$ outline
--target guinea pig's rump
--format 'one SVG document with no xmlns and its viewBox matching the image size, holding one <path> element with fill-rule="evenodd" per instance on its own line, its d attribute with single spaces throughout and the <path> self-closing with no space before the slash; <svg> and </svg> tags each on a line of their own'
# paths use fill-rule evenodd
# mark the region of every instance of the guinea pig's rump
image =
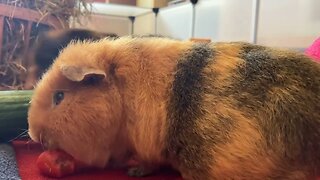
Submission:
<svg viewBox="0 0 320 180">
<path fill-rule="evenodd" d="M 183 56 L 174 81 L 168 108 L 170 125 L 168 131 L 168 150 L 177 161 L 183 161 L 187 164 L 179 164 L 180 168 L 187 172 L 188 179 L 201 179 L 209 176 L 221 179 L 227 177 L 245 179 L 255 177 L 263 177 L 289 179 L 303 179 L 317 174 L 320 163 L 319 143 L 320 127 L 320 66 L 304 55 L 290 51 L 273 49 L 261 46 L 244 43 L 216 43 L 212 45 L 204 45 L 190 54 Z M 187 165 L 194 163 L 197 158 L 198 169 L 190 170 Z M 202 175 L 197 174 L 196 171 L 201 171 Z"/>
</svg>

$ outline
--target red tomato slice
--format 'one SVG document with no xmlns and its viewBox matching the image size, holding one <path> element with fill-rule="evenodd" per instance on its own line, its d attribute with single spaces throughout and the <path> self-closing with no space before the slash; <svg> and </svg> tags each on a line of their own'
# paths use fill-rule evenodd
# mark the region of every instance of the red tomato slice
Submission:
<svg viewBox="0 0 320 180">
<path fill-rule="evenodd" d="M 76 162 L 73 157 L 69 155 L 63 151 L 59 150 L 54 150 L 56 151 L 46 151 L 40 154 L 38 158 L 36 163 L 41 173 L 47 176 L 57 178 L 62 177 L 73 174 L 75 172 L 76 168 Z"/>
</svg>

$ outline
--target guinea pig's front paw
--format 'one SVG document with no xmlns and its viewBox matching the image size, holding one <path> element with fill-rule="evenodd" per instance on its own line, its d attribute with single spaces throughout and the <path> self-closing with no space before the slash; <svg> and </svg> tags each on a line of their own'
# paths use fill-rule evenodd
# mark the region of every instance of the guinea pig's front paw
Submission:
<svg viewBox="0 0 320 180">
<path fill-rule="evenodd" d="M 134 166 L 136 167 L 132 167 L 128 169 L 128 173 L 127 171 L 128 176 L 135 177 L 144 177 L 150 175 L 154 172 L 154 168 L 150 168 L 143 166 Z"/>
</svg>

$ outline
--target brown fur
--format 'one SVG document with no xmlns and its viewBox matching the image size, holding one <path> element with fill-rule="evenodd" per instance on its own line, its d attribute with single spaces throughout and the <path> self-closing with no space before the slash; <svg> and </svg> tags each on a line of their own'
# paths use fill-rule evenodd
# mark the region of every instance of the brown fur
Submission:
<svg viewBox="0 0 320 180">
<path fill-rule="evenodd" d="M 131 170 L 131 175 L 146 175 L 162 164 L 168 163 L 181 172 L 184 179 L 304 179 L 316 177 L 319 164 L 318 144 L 320 135 L 319 102 L 320 66 L 302 55 L 243 43 L 226 43 L 198 44 L 194 42 L 142 37 L 143 38 L 122 38 L 115 40 L 104 39 L 99 42 L 80 42 L 69 45 L 60 55 L 35 89 L 29 112 L 29 134 L 33 140 L 42 142 L 49 148 L 60 148 L 92 166 L 105 167 L 110 161 L 121 164 L 134 154 L 143 168 Z M 58 90 L 64 92 L 64 100 L 58 105 L 53 105 L 52 96 Z M 310 78 L 305 81 L 302 76 Z"/>
</svg>

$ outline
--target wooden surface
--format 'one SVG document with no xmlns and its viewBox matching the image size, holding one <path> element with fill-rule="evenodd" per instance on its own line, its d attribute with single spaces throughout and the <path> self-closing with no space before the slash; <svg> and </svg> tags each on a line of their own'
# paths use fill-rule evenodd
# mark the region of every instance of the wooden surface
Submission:
<svg viewBox="0 0 320 180">
<path fill-rule="evenodd" d="M 24 35 L 25 39 L 24 44 L 23 57 L 25 57 L 25 59 L 28 55 L 28 52 L 30 43 L 30 39 L 32 38 L 30 38 L 32 27 L 33 22 L 32 21 L 28 21 L 27 20 L 26 25 L 27 23 L 26 28 L 24 32 Z M 24 67 L 28 67 L 26 66 L 27 64 L 27 60 L 23 60 L 25 61 L 22 61 L 22 66 Z"/>
</svg>

